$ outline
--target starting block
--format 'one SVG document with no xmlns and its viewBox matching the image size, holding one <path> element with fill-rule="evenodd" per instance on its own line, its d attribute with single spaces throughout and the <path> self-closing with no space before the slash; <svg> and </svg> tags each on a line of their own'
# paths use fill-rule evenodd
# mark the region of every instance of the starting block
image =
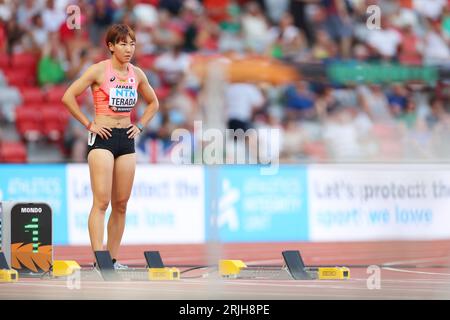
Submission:
<svg viewBox="0 0 450 320">
<path fill-rule="evenodd" d="M 19 278 L 18 272 L 14 269 L 10 269 L 3 252 L 0 252 L 0 282 L 17 282 Z"/>
<path fill-rule="evenodd" d="M 285 280 L 289 279 L 300 280 L 342 280 L 350 278 L 350 270 L 346 267 L 326 267 L 312 268 L 306 267 L 299 251 L 295 250 L 283 251 L 282 254 L 285 264 L 284 268 L 264 266 L 266 267 L 248 267 L 245 263 L 240 260 L 219 260 L 219 275 L 224 278 L 250 279 L 267 278 L 279 280 Z"/>
<path fill-rule="evenodd" d="M 228 277 L 234 277 L 238 275 L 240 275 L 239 274 L 243 268 L 247 268 L 246 264 L 240 260 L 220 260 L 219 263 L 219 273 L 221 276 Z"/>
<path fill-rule="evenodd" d="M 317 278 L 320 280 L 342 280 L 349 279 L 350 277 L 350 272 L 349 268 L 345 267 L 319 267 L 317 271 Z"/>
<path fill-rule="evenodd" d="M 180 272 L 178 268 L 168 267 L 165 266 L 158 251 L 151 251 L 143 252 L 147 263 L 147 266 L 143 268 L 129 268 L 116 270 L 112 261 L 112 258 L 109 251 L 105 250 L 106 251 L 94 251 L 97 267 L 96 267 L 104 281 L 129 281 L 180 280 Z M 53 269 L 54 276 L 65 276 L 75 272 L 79 269 L 79 265 L 74 261 L 55 261 Z M 85 273 L 84 276 L 92 278 L 93 277 L 98 278 L 99 273 L 97 272 Z"/>
<path fill-rule="evenodd" d="M 180 272 L 178 268 L 173 268 L 165 267 L 161 257 L 159 251 L 145 251 L 144 254 L 147 263 L 148 269 L 148 280 L 154 281 L 155 280 L 180 280 Z"/>
<path fill-rule="evenodd" d="M 283 257 L 286 265 L 292 277 L 296 280 L 310 280 L 314 279 L 314 276 L 309 273 L 305 270 L 305 266 L 303 260 L 299 251 L 283 251 L 282 254 Z"/>
<path fill-rule="evenodd" d="M 116 281 L 121 280 L 120 274 L 115 271 L 111 256 L 109 251 L 95 251 L 94 253 L 96 260 L 97 266 L 99 269 L 101 273 L 102 277 L 105 281 Z"/>
<path fill-rule="evenodd" d="M 324 280 L 344 280 L 350 278 L 350 272 L 349 268 L 345 267 L 326 267 L 310 268 L 306 267 L 300 253 L 297 249 L 292 251 L 283 251 L 282 254 L 286 264 L 292 276 L 296 280 L 309 280 L 313 279 Z"/>
<path fill-rule="evenodd" d="M 68 261 L 60 260 L 54 260 L 53 263 L 52 269 L 52 273 L 54 277 L 58 277 L 69 276 L 73 274 L 78 270 L 82 270 L 79 264 L 75 261 L 67 260 Z"/>
<path fill-rule="evenodd" d="M 326 267 L 310 268 L 306 267 L 300 253 L 297 249 L 292 251 L 283 251 L 282 254 L 286 264 L 292 276 L 296 280 L 308 280 L 312 279 L 325 280 L 344 280 L 350 278 L 350 272 L 349 268 L 343 267 Z"/>
</svg>

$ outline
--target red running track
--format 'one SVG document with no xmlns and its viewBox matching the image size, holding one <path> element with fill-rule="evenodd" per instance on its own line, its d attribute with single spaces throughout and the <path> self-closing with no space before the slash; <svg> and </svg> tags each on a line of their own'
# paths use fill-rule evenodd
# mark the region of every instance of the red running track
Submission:
<svg viewBox="0 0 450 320">
<path fill-rule="evenodd" d="M 248 265 L 283 265 L 282 250 L 300 250 L 307 266 L 326 265 L 350 266 L 351 279 L 342 281 L 326 281 L 316 280 L 306 281 L 258 279 L 254 280 L 219 279 L 206 269 L 185 273 L 181 281 L 145 282 L 132 281 L 114 282 L 92 281 L 81 281 L 79 289 L 70 289 L 65 280 L 45 280 L 22 278 L 17 284 L 0 284 L 0 299 L 297 299 L 450 299 L 450 241 L 425 241 L 421 242 L 362 242 L 340 243 L 248 243 L 217 245 L 159 245 L 123 246 L 119 256 L 120 263 L 145 266 L 143 251 L 150 250 L 159 250 L 166 265 L 200 265 L 217 264 L 218 259 L 233 259 L 242 260 Z M 72 247 L 55 247 L 53 259 L 64 260 L 75 260 L 82 265 L 91 264 L 94 259 L 88 246 L 74 246 Z M 369 289 L 367 265 L 380 265 L 380 289 Z"/>
</svg>

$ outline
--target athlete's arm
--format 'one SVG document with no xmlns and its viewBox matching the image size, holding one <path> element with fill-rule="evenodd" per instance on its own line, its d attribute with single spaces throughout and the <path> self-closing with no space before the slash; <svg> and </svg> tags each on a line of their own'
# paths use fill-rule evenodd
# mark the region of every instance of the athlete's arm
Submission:
<svg viewBox="0 0 450 320">
<path fill-rule="evenodd" d="M 138 123 L 145 127 L 147 124 L 153 117 L 159 109 L 159 102 L 155 93 L 152 87 L 151 87 L 145 74 L 141 69 L 136 67 L 136 75 L 139 81 L 138 90 L 139 94 L 143 97 L 147 104 L 145 111 Z M 130 138 L 134 138 L 139 132 L 132 129 L 127 132 L 131 133 Z"/>
<path fill-rule="evenodd" d="M 76 97 L 80 95 L 89 87 L 96 82 L 96 78 L 101 71 L 101 67 L 99 63 L 94 65 L 90 66 L 80 78 L 73 82 L 71 86 L 67 89 L 62 99 L 61 100 L 72 115 L 86 127 L 90 131 L 99 134 L 102 138 L 106 138 L 111 135 L 109 128 L 91 123 L 90 121 L 81 111 L 77 101 L 76 102 Z"/>
</svg>

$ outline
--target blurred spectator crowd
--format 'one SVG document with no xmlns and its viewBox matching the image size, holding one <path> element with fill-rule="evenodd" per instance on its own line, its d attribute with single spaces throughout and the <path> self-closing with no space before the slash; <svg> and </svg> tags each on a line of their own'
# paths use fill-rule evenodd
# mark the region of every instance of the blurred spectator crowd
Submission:
<svg viewBox="0 0 450 320">
<path fill-rule="evenodd" d="M 344 85 L 302 76 L 288 81 L 259 80 L 251 77 L 236 82 L 214 74 L 214 69 L 240 59 L 253 59 L 269 63 L 283 63 L 296 71 L 296 64 L 325 65 L 342 61 L 393 63 L 412 66 L 450 67 L 450 0 L 262 0 L 258 1 L 216 0 L 79 0 L 0 0 L 0 162 L 38 162 L 43 161 L 86 162 L 86 129 L 69 115 L 60 101 L 66 87 L 94 63 L 110 57 L 103 40 L 106 29 L 113 23 L 126 23 L 136 31 L 137 45 L 133 63 L 145 71 L 160 100 L 160 110 L 136 143 L 140 162 L 162 163 L 171 161 L 171 152 L 176 152 L 176 143 L 170 139 L 175 129 L 182 128 L 194 133 L 194 121 L 204 121 L 206 128 L 257 129 L 279 129 L 279 141 L 266 133 L 259 135 L 256 144 L 249 143 L 249 157 L 257 157 L 258 144 L 280 152 L 280 161 L 287 163 L 318 161 L 441 160 L 450 158 L 450 97 L 448 81 L 439 81 L 433 85 L 421 83 L 352 83 Z M 89 117 L 94 117 L 91 91 L 78 98 L 80 106 Z M 380 9 L 380 29 L 368 27 L 367 21 L 373 18 L 366 8 L 376 4 Z M 206 64 L 200 57 L 212 57 L 211 70 L 201 75 L 193 71 L 196 64 Z M 140 101 L 132 116 L 132 120 L 138 119 L 145 109 L 145 103 Z M 192 144 L 197 154 L 206 143 L 198 136 Z M 232 146 L 225 145 L 227 157 L 232 156 L 236 141 Z M 76 17 L 77 11 L 65 10 L 72 4 L 77 6 L 81 15 Z M 71 29 L 72 23 L 79 23 L 79 28 Z"/>
</svg>

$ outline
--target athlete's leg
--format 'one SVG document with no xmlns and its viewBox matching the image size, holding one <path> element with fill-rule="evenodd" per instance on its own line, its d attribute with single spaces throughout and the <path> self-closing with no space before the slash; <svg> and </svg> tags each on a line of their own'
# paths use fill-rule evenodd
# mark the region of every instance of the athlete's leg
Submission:
<svg viewBox="0 0 450 320">
<path fill-rule="evenodd" d="M 125 226 L 127 203 L 130 197 L 135 174 L 136 162 L 136 153 L 119 156 L 115 161 L 113 178 L 112 197 L 111 201 L 112 211 L 108 223 L 108 234 L 107 247 L 111 254 L 112 258 L 117 258 L 119 249 Z"/>
<path fill-rule="evenodd" d="M 95 251 L 103 250 L 104 225 L 105 213 L 110 203 L 113 177 L 114 163 L 114 157 L 110 151 L 103 149 L 96 149 L 89 152 L 88 159 L 91 182 L 91 186 L 93 193 L 93 205 L 90 214 L 88 224 L 92 250 Z"/>
</svg>

